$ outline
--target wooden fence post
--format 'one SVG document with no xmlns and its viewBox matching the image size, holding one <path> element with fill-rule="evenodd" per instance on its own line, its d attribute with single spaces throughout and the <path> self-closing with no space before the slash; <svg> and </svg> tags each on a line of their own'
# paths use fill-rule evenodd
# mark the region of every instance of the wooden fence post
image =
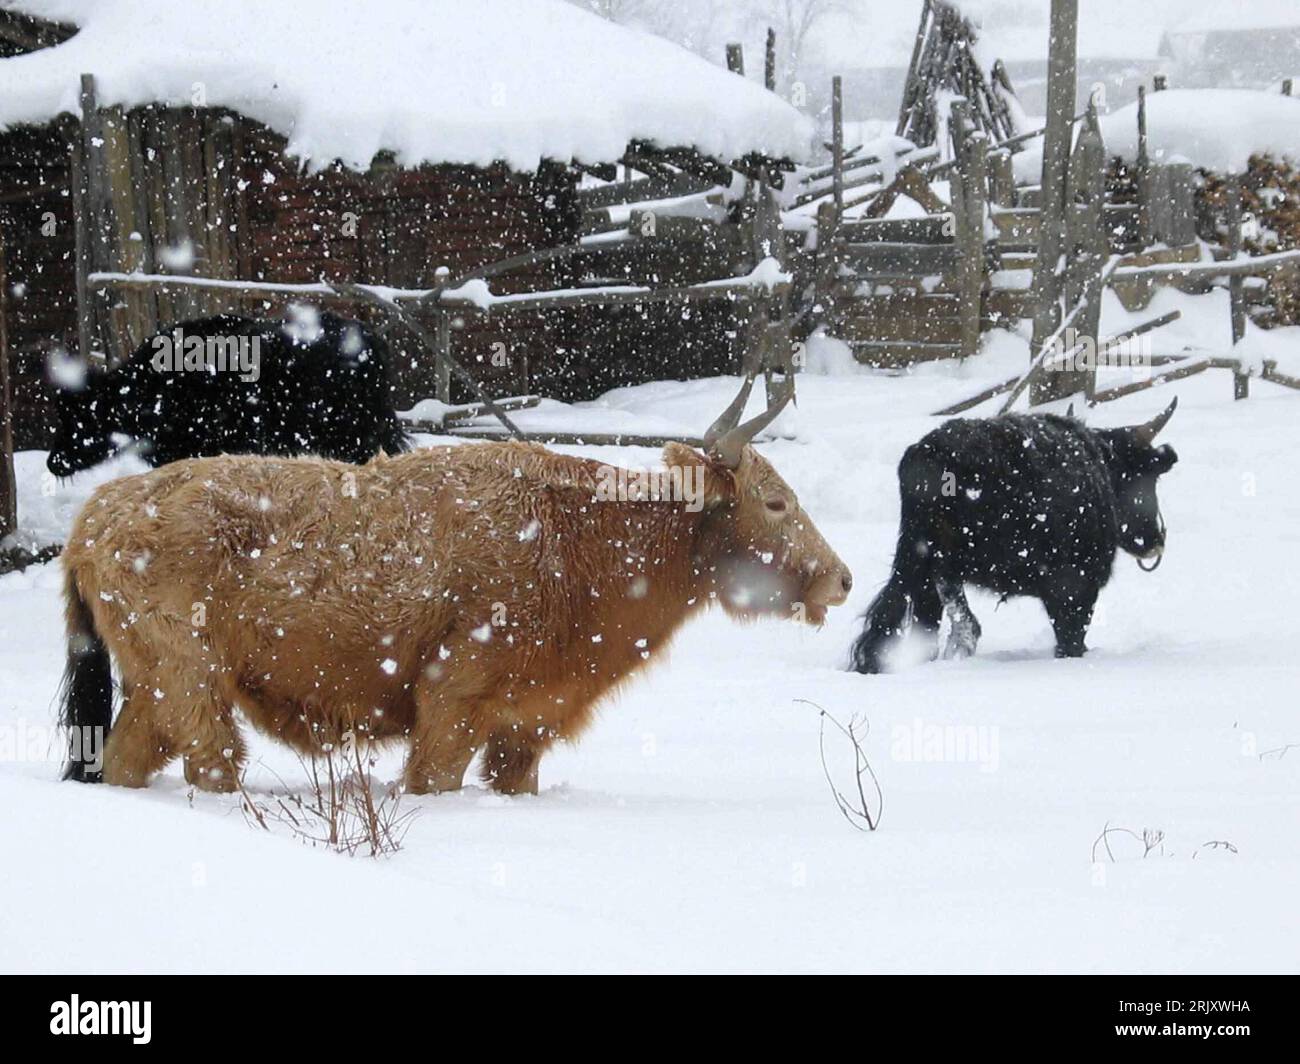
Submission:
<svg viewBox="0 0 1300 1064">
<path fill-rule="evenodd" d="M 1070 193 L 1067 199 L 1067 256 L 1073 261 L 1067 269 L 1066 306 L 1089 295 L 1076 323 L 1077 334 L 1092 339 L 1095 354 L 1099 351 L 1102 290 L 1089 290 L 1089 281 L 1102 267 L 1109 255 L 1109 242 L 1104 220 L 1106 155 L 1095 104 L 1090 102 L 1086 118 L 1071 165 Z M 1073 394 L 1081 388 L 1087 396 L 1095 392 L 1096 361 L 1081 371 L 1063 371 L 1051 387 L 1057 397 Z"/>
<path fill-rule="evenodd" d="M 97 109 L 94 79 L 92 75 L 82 75 L 80 85 L 80 119 L 75 128 L 71 148 L 71 168 L 76 249 L 76 283 L 79 354 L 83 360 L 88 360 L 94 350 L 105 347 L 100 333 L 97 306 L 101 299 L 99 293 L 91 291 L 87 282 L 89 274 L 103 268 L 101 261 L 102 233 L 92 192 L 91 172 L 93 165 L 91 142 L 96 136 Z"/>
<path fill-rule="evenodd" d="M 109 254 L 109 264 L 99 267 L 122 272 L 146 271 L 147 228 L 140 225 L 143 203 L 133 181 L 133 172 L 143 174 L 142 166 L 133 162 L 130 126 L 126 110 L 119 106 L 101 109 L 99 125 L 103 157 L 102 178 L 105 185 L 101 199 L 106 208 L 106 218 L 101 224 L 109 236 L 105 244 Z M 122 360 L 157 329 L 156 311 L 148 308 L 150 293 L 125 293 L 117 304 L 111 304 L 109 313 L 114 326 L 107 340 L 117 360 Z"/>
<path fill-rule="evenodd" d="M 1240 176 L 1232 173 L 1226 181 L 1227 203 L 1227 247 L 1232 259 L 1236 259 L 1242 251 L 1242 188 Z M 1246 325 L 1244 294 L 1245 277 L 1239 274 L 1229 276 L 1229 284 L 1232 342 L 1235 347 L 1244 336 Z M 1249 394 L 1249 376 L 1238 368 L 1233 370 L 1233 391 L 1235 400 L 1246 399 Z"/>
<path fill-rule="evenodd" d="M 1152 201 L 1153 197 L 1151 164 L 1149 154 L 1146 102 L 1146 89 L 1144 85 L 1138 85 L 1137 126 L 1138 140 L 1135 179 L 1138 205 L 1137 216 L 1137 241 L 1140 249 L 1145 249 L 1153 243 L 1152 228 Z"/>
<path fill-rule="evenodd" d="M 768 27 L 766 37 L 764 79 L 765 87 L 770 91 L 775 92 L 777 85 L 776 62 L 776 33 L 772 27 Z"/>
<path fill-rule="evenodd" d="M 1000 148 L 990 152 L 988 156 L 989 170 L 989 200 L 992 205 L 1011 208 L 1015 206 L 1015 186 L 1012 154 L 1009 149 Z"/>
<path fill-rule="evenodd" d="M 745 73 L 744 62 L 743 45 L 739 43 L 727 43 L 726 48 L 726 57 L 728 70 L 743 77 Z"/>
<path fill-rule="evenodd" d="M 752 296 L 748 342 L 757 346 L 757 352 L 747 352 L 745 361 L 751 373 L 756 365 L 763 372 L 768 406 L 777 400 L 779 393 L 774 381 L 774 371 L 780 370 L 783 375 L 793 375 L 794 369 L 791 358 L 791 328 L 788 287 L 782 286 L 770 293 Z M 751 227 L 750 240 L 754 264 L 770 256 L 784 267 L 787 258 L 779 205 L 772 190 L 764 179 L 753 182 L 754 210 L 750 220 Z"/>
<path fill-rule="evenodd" d="M 984 226 L 986 203 L 988 140 L 984 132 L 976 131 L 968 135 L 958 157 L 960 165 L 953 178 L 953 189 L 960 187 L 960 194 L 953 194 L 953 206 L 955 214 L 959 296 L 958 305 L 960 343 L 959 357 L 963 358 L 978 353 L 985 273 L 984 250 Z"/>
<path fill-rule="evenodd" d="M 12 398 L 9 373 L 10 355 L 7 337 L 7 320 L 8 296 L 3 232 L 0 230 L 0 540 L 17 531 L 17 494 L 13 460 L 14 450 Z"/>
<path fill-rule="evenodd" d="M 124 174 L 123 167 L 127 165 L 125 124 L 113 117 L 113 109 L 101 109 L 98 105 L 94 75 L 82 74 L 80 87 L 83 196 L 81 206 L 85 213 L 78 223 L 87 225 L 89 264 L 92 271 L 115 271 L 126 268 L 126 244 L 133 227 L 129 166 Z M 91 299 L 92 340 L 99 344 L 111 364 L 123 360 L 130 351 L 129 314 L 125 306 L 116 307 L 108 293 L 100 293 Z M 119 226 L 119 199 L 127 216 Z"/>
<path fill-rule="evenodd" d="M 123 359 L 158 326 L 159 307 L 152 292 L 130 292 L 115 301 L 108 293 L 90 291 L 85 280 L 92 271 L 126 272 L 150 270 L 153 265 L 146 191 L 142 189 L 145 173 L 139 121 L 120 107 L 100 108 L 94 75 L 82 74 L 80 85 L 80 122 L 70 147 L 74 221 L 76 228 L 76 274 L 79 347 L 83 358 L 99 348 L 112 363 Z M 202 152 L 202 146 L 196 143 L 189 146 L 191 151 Z"/>
<path fill-rule="evenodd" d="M 918 75 L 917 66 L 926 37 L 930 20 L 932 0 L 923 0 L 919 25 L 915 37 L 895 133 L 902 137 L 907 129 L 909 113 L 921 91 Z"/>
<path fill-rule="evenodd" d="M 1066 241 L 1064 250 L 1068 260 L 1065 273 L 1065 306 L 1073 305 L 1082 293 L 1085 279 L 1094 272 L 1095 264 L 1085 260 L 1093 258 L 1105 259 L 1109 249 L 1101 217 L 1104 200 L 1106 158 L 1096 109 L 1090 104 L 1075 150 L 1070 160 L 1066 202 Z"/>
<path fill-rule="evenodd" d="M 1058 272 L 1063 250 L 1066 209 L 1066 186 L 1075 110 L 1078 0 L 1051 0 L 1047 122 L 1044 138 L 1040 199 L 1039 245 L 1033 277 L 1034 303 L 1032 351 L 1040 351 L 1055 331 L 1061 319 L 1061 279 Z M 1036 388 L 1030 401 L 1039 402 L 1055 397 L 1053 382 L 1044 380 Z"/>
<path fill-rule="evenodd" d="M 437 350 L 435 354 L 436 378 L 436 398 L 441 402 L 449 404 L 451 400 L 450 393 L 451 371 L 450 361 L 451 345 L 451 317 L 448 311 L 439 310 L 435 312 L 434 337 Z"/>
<path fill-rule="evenodd" d="M 836 74 L 832 80 L 832 167 L 833 199 L 837 214 L 843 211 L 844 183 L 843 165 L 844 155 L 842 89 L 842 77 Z"/>
<path fill-rule="evenodd" d="M 959 167 L 967 136 L 973 128 L 972 113 L 969 99 L 959 97 L 953 99 L 950 109 L 949 134 L 949 144 L 954 163 Z"/>
<path fill-rule="evenodd" d="M 1174 247 L 1196 242 L 1195 219 L 1195 171 L 1190 163 L 1168 164 L 1168 229 L 1160 238 Z"/>
</svg>

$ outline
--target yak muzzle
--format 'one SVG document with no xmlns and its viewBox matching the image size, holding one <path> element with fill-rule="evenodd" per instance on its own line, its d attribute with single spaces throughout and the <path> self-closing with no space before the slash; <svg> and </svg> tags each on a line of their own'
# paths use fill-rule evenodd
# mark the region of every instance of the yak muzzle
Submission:
<svg viewBox="0 0 1300 1064">
<path fill-rule="evenodd" d="M 840 564 L 826 570 L 815 576 L 805 592 L 805 598 L 810 604 L 826 607 L 840 606 L 846 602 L 853 585 L 852 575 L 848 568 Z"/>
</svg>

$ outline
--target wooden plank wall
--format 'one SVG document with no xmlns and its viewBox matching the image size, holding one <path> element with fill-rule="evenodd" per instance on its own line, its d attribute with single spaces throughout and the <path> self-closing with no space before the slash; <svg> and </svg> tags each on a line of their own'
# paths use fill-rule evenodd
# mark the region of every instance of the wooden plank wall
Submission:
<svg viewBox="0 0 1300 1064">
<path fill-rule="evenodd" d="M 310 173 L 285 154 L 285 139 L 250 120 L 218 109 L 95 108 L 85 129 L 76 121 L 0 133 L 0 222 L 4 227 L 7 275 L 27 288 L 8 310 L 18 448 L 47 446 L 53 429 L 50 391 L 44 380 L 45 355 L 55 346 L 78 351 L 76 212 L 95 221 L 82 228 L 83 275 L 99 270 L 135 270 L 293 283 L 334 280 L 417 288 L 526 251 L 573 243 L 579 234 L 578 174 L 567 166 L 544 164 L 536 174 L 441 165 L 401 170 L 381 157 L 367 174 L 336 166 Z M 723 301 L 715 305 L 578 308 L 510 315 L 467 315 L 452 322 L 452 351 L 493 395 L 539 390 L 567 399 L 587 398 L 615 385 L 662 377 L 716 373 L 732 369 L 739 343 L 733 308 Z M 187 288 L 168 292 L 90 292 L 87 328 L 90 348 L 122 359 L 155 330 L 179 320 L 230 311 L 275 315 L 284 311 L 286 300 L 269 301 Z M 603 261 L 599 277 L 584 267 L 548 264 L 491 281 L 495 292 L 536 291 L 585 283 L 686 283 L 707 278 L 667 239 Z M 413 339 L 394 327 L 386 335 L 396 354 L 398 402 L 436 394 L 435 369 Z M 53 233 L 44 236 L 39 224 L 48 211 L 54 218 Z M 358 311 L 379 325 L 373 310 Z"/>
<path fill-rule="evenodd" d="M 11 356 L 10 370 L 15 447 L 23 449 L 48 445 L 51 414 L 44 378 L 46 353 L 53 347 L 76 349 L 75 241 L 66 132 L 54 126 L 17 128 L 0 133 L 0 227 L 3 231 L 4 264 L 9 290 L 5 306 L 5 324 Z"/>
<path fill-rule="evenodd" d="M 538 174 L 522 175 L 499 166 L 482 169 L 444 166 L 398 169 L 381 161 L 366 175 L 338 167 L 307 174 L 285 156 L 281 137 L 245 121 L 245 152 L 241 173 L 250 251 L 247 278 L 274 282 L 307 283 L 322 279 L 415 288 L 435 286 L 443 269 L 453 278 L 480 266 L 531 250 L 570 243 L 577 235 L 576 176 L 560 167 L 543 167 Z M 507 319 L 487 321 L 474 315 L 453 321 L 452 351 L 494 395 L 525 389 L 527 373 L 538 368 L 541 355 L 555 348 L 558 324 L 536 315 L 514 315 Z M 393 330 L 387 337 L 398 355 L 400 401 L 435 393 L 434 369 L 411 338 Z M 493 281 L 493 290 L 501 293 L 543 290 L 572 282 L 568 270 L 550 264 Z"/>
</svg>

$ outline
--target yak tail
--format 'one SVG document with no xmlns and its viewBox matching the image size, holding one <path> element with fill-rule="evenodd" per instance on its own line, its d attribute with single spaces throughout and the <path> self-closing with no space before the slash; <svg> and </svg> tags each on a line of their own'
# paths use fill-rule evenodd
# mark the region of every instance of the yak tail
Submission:
<svg viewBox="0 0 1300 1064">
<path fill-rule="evenodd" d="M 390 417 L 381 430 L 381 446 L 384 452 L 390 455 L 402 454 L 410 450 L 412 443 L 411 437 L 402 424 L 401 419 L 395 416 Z"/>
<path fill-rule="evenodd" d="M 60 725 L 68 733 L 69 751 L 62 778 L 89 783 L 101 783 L 104 745 L 111 727 L 113 694 L 110 657 L 107 649 L 95 628 L 93 618 L 78 588 L 73 573 L 67 572 L 65 588 L 67 633 L 68 639 L 66 670 L 60 693 Z"/>
<path fill-rule="evenodd" d="M 929 578 L 921 553 L 917 551 L 918 541 L 905 518 L 901 528 L 890 578 L 868 607 L 864 615 L 863 629 L 853 644 L 851 652 L 851 669 L 864 674 L 876 674 L 884 671 L 884 655 L 890 644 L 906 630 L 913 603 L 927 590 Z"/>
</svg>

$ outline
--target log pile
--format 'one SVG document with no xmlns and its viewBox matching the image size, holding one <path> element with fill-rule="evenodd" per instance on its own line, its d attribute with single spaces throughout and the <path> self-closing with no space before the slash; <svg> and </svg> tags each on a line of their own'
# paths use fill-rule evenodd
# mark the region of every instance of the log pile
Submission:
<svg viewBox="0 0 1300 1064">
<path fill-rule="evenodd" d="M 1240 179 L 1243 217 L 1248 220 L 1241 246 L 1252 255 L 1263 255 L 1300 248 L 1300 169 L 1286 160 L 1258 154 L 1251 157 L 1247 169 Z M 1272 274 L 1249 312 L 1253 321 L 1262 328 L 1300 324 L 1300 271 L 1290 270 Z M 1197 235 L 1209 243 L 1224 246 L 1228 245 L 1229 185 L 1225 175 L 1200 169 L 1196 200 Z"/>
<path fill-rule="evenodd" d="M 959 96 L 969 101 L 972 127 L 987 132 L 996 144 L 1020 134 L 1015 115 L 1019 112 L 1009 101 L 1015 97 L 1004 67 L 999 61 L 986 75 L 974 53 L 978 35 L 973 26 L 950 0 L 925 0 L 906 80 L 896 133 L 920 148 L 938 143 L 947 151 L 941 125 L 946 119 L 946 101 Z"/>
</svg>

